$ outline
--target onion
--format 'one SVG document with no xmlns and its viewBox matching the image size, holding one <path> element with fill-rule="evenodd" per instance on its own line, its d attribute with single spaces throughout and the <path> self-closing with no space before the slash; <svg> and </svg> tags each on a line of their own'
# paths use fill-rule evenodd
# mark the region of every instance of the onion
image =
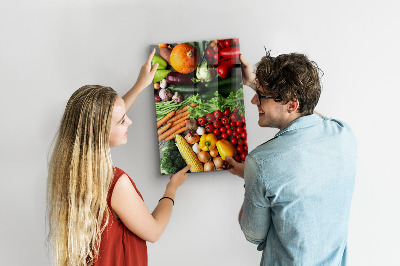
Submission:
<svg viewBox="0 0 400 266">
<path fill-rule="evenodd" d="M 219 169 L 217 168 L 222 168 L 224 164 L 224 160 L 220 157 L 215 157 L 214 159 L 213 157 L 213 161 L 214 163 L 216 168 Z"/>
<path fill-rule="evenodd" d="M 189 119 L 186 123 L 186 127 L 191 131 L 196 131 L 198 127 L 197 121 L 194 119 Z"/>
<path fill-rule="evenodd" d="M 185 137 L 186 141 L 190 144 L 193 144 L 199 141 L 200 139 L 200 137 L 195 133 L 193 133 L 189 131 L 188 135 L 187 133 Z"/>
<path fill-rule="evenodd" d="M 160 83 L 154 83 L 154 88 L 155 90 L 160 89 Z"/>
<path fill-rule="evenodd" d="M 215 167 L 213 162 L 209 161 L 211 162 L 208 162 L 204 164 L 204 171 L 213 171 Z"/>
<path fill-rule="evenodd" d="M 218 156 L 219 153 L 218 152 L 217 148 L 216 148 L 210 151 L 210 153 L 211 157 L 215 157 Z"/>
<path fill-rule="evenodd" d="M 202 151 L 197 154 L 198 158 L 200 161 L 200 162 L 204 163 L 208 162 L 211 158 L 210 154 L 206 151 Z"/>
</svg>

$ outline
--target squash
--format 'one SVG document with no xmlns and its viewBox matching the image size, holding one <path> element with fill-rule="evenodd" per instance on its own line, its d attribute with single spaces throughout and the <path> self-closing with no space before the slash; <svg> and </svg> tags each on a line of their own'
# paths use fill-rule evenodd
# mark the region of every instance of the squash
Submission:
<svg viewBox="0 0 400 266">
<path fill-rule="evenodd" d="M 186 43 L 182 43 L 177 45 L 172 49 L 172 51 L 170 57 L 171 66 L 178 72 L 180 73 L 187 74 L 192 72 L 197 68 L 198 60 L 198 54 L 196 50 L 192 45 Z"/>
</svg>

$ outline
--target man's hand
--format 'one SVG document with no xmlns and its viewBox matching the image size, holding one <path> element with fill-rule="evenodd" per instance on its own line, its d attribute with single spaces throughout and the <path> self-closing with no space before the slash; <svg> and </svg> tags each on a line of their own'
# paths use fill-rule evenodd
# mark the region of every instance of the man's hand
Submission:
<svg viewBox="0 0 400 266">
<path fill-rule="evenodd" d="M 243 84 L 248 86 L 252 88 L 254 90 L 256 90 L 257 86 L 255 81 L 256 77 L 255 73 L 253 71 L 252 67 L 244 60 L 242 55 L 240 53 L 239 58 L 241 62 L 242 78 Z"/>
<path fill-rule="evenodd" d="M 229 171 L 233 174 L 238 176 L 242 178 L 244 178 L 244 163 L 239 163 L 235 161 L 232 157 L 227 156 L 225 159 L 233 168 L 229 169 Z"/>
</svg>

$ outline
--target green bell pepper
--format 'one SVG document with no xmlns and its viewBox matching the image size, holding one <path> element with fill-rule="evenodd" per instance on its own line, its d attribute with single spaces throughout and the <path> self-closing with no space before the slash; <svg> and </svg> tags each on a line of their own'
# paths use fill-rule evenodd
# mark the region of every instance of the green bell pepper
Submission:
<svg viewBox="0 0 400 266">
<path fill-rule="evenodd" d="M 159 65 L 157 69 L 159 70 L 163 70 L 167 68 L 167 62 L 160 56 L 156 54 L 154 54 L 152 61 L 152 65 L 155 65 L 153 64 L 158 63 Z"/>
<path fill-rule="evenodd" d="M 154 77 L 154 83 L 160 82 L 162 80 L 172 71 L 170 70 L 157 70 Z"/>
</svg>

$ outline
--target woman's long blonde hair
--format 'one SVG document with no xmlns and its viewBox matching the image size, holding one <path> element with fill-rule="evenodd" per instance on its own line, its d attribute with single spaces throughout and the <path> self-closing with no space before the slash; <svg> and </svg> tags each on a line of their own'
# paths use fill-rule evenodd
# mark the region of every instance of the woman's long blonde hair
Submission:
<svg viewBox="0 0 400 266">
<path fill-rule="evenodd" d="M 91 265 L 98 254 L 102 233 L 108 223 L 109 215 L 106 199 L 109 187 L 113 177 L 113 171 L 109 148 L 109 140 L 113 108 L 117 94 L 112 88 L 94 85 L 82 87 L 73 93 L 68 102 L 56 137 L 49 165 L 49 172 L 47 188 L 47 211 L 49 226 L 48 242 L 51 246 L 55 265 Z"/>
</svg>

